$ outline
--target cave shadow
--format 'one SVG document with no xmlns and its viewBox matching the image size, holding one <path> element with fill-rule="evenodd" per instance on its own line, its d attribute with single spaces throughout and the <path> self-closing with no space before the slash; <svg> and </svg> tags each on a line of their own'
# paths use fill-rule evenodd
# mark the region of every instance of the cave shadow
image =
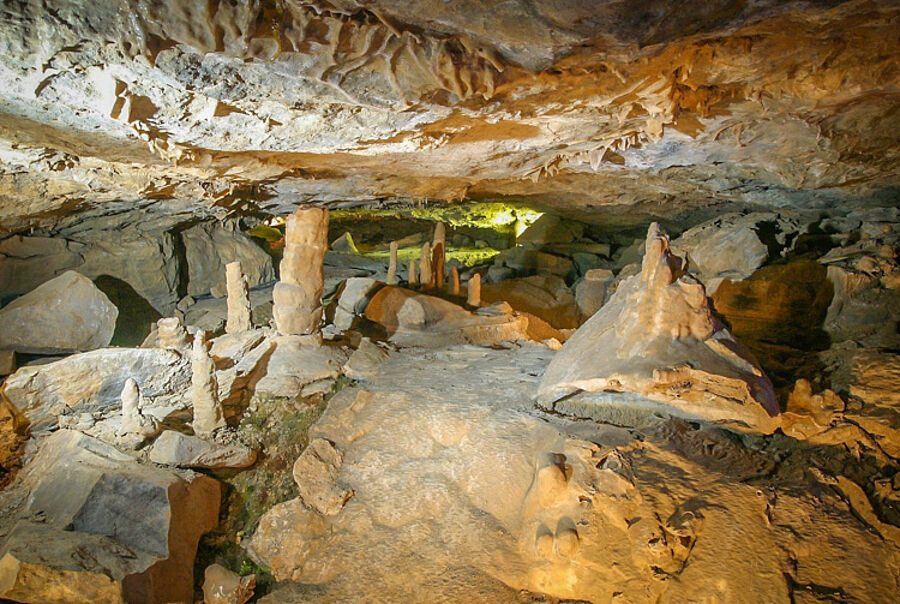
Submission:
<svg viewBox="0 0 900 604">
<path fill-rule="evenodd" d="M 128 283 L 120 279 L 107 275 L 102 275 L 94 280 L 94 284 L 101 290 L 118 309 L 118 314 L 114 333 L 110 345 L 126 347 L 136 347 L 140 345 L 150 332 L 152 325 L 163 316 Z"/>
</svg>

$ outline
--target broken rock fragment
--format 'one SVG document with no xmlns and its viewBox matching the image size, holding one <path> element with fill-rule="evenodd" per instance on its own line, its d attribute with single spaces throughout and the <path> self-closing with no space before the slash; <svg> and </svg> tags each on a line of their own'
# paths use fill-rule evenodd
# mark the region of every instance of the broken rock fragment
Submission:
<svg viewBox="0 0 900 604">
<path fill-rule="evenodd" d="M 353 496 L 353 491 L 340 486 L 338 482 L 343 456 L 330 441 L 321 438 L 313 439 L 293 465 L 293 477 L 298 486 L 300 497 L 304 504 L 324 515 L 334 515 L 340 512 L 347 500 Z"/>
</svg>

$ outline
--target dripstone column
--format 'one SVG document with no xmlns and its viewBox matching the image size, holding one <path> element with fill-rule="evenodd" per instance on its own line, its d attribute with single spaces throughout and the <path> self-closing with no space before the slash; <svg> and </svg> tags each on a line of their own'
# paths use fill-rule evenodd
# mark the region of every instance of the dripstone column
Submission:
<svg viewBox="0 0 900 604">
<path fill-rule="evenodd" d="M 474 273 L 468 281 L 467 290 L 467 303 L 469 306 L 478 307 L 481 303 L 481 275 L 478 273 Z"/>
<path fill-rule="evenodd" d="M 328 246 L 327 237 L 329 218 L 328 209 L 310 207 L 297 209 L 287 220 L 286 226 L 284 255 L 280 265 L 280 279 L 273 291 L 273 314 L 278 332 L 287 335 L 306 335 L 318 332 L 323 313 L 321 298 L 324 286 L 324 256 Z"/>
<path fill-rule="evenodd" d="M 397 285 L 399 281 L 397 276 L 398 258 L 398 241 L 392 241 L 390 245 L 390 257 L 386 283 L 389 285 Z"/>
<path fill-rule="evenodd" d="M 225 329 L 226 333 L 240 333 L 251 329 L 251 307 L 246 276 L 243 274 L 241 264 L 238 260 L 226 265 L 227 313 L 227 319 Z"/>
</svg>

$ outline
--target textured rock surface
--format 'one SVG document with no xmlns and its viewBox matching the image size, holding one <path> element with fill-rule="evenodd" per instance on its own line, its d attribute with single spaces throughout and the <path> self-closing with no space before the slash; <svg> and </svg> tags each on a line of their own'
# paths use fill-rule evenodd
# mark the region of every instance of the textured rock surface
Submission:
<svg viewBox="0 0 900 604">
<path fill-rule="evenodd" d="M 193 561 L 199 537 L 218 523 L 219 485 L 211 478 L 193 474 L 177 475 L 165 470 L 140 466 L 132 458 L 103 443 L 73 431 L 61 430 L 44 440 L 37 456 L 4 495 L 3 531 L 7 536 L 0 557 L 0 596 L 20 601 L 63 602 L 105 601 L 114 602 L 155 602 L 192 601 Z"/>
<path fill-rule="evenodd" d="M 683 260 L 670 252 L 668 238 L 655 223 L 649 228 L 641 273 L 620 285 L 611 299 L 570 338 L 546 371 L 539 390 L 539 401 L 550 408 L 555 401 L 577 392 L 598 393 L 597 406 L 629 406 L 667 409 L 675 414 L 769 434 L 777 428 L 779 409 L 771 383 L 750 354 L 713 316 L 702 284 L 683 270 Z M 623 392 L 638 395 L 630 398 L 604 394 Z"/>
<path fill-rule="evenodd" d="M 87 351 L 107 346 L 111 341 L 115 328 L 118 310 L 100 290 L 87 278 L 73 271 L 68 271 L 15 300 L 0 310 L 0 349 L 9 349 L 27 353 L 51 353 Z"/>
<path fill-rule="evenodd" d="M 170 430 L 166 430 L 157 438 L 149 449 L 149 459 L 155 463 L 166 465 L 186 467 L 214 469 L 231 468 L 244 468 L 252 465 L 256 459 L 256 454 L 253 450 L 246 447 L 220 444 Z"/>
<path fill-rule="evenodd" d="M 41 3 L 12 0 L 3 5 L 0 70 L 9 85 L 3 90 L 0 227 L 10 231 L 53 222 L 59 214 L 86 205 L 144 203 L 221 216 L 248 203 L 287 214 L 297 202 L 487 198 L 531 201 L 565 211 L 586 211 L 624 216 L 728 202 L 765 205 L 831 203 L 872 195 L 897 182 L 895 91 L 898 49 L 892 37 L 898 6 L 861 0 L 818 3 L 722 0 L 690 11 L 666 0 L 642 0 L 636 7 L 599 0 L 569 2 L 443 3 L 435 0 L 359 2 L 255 2 L 237 9 L 219 1 L 206 5 L 167 0 L 144 10 L 125 0 L 66 0 L 48 9 Z"/>
<path fill-rule="evenodd" d="M 189 406 L 188 389 L 191 378 L 190 363 L 180 354 L 172 350 L 111 348 L 74 355 L 45 365 L 21 368 L 3 383 L 3 394 L 30 422 L 32 431 L 52 429 L 56 426 L 58 416 L 65 412 L 85 413 L 92 416 L 98 413 L 102 416 L 119 415 L 120 396 L 128 379 L 135 378 L 144 399 L 143 411 L 163 420 L 171 411 Z"/>
<path fill-rule="evenodd" d="M 802 602 L 811 584 L 841 591 L 846 599 L 875 603 L 894 591 L 898 545 L 889 526 L 875 518 L 859 486 L 844 477 L 772 475 L 779 454 L 754 450 L 732 434 L 692 428 L 685 422 L 655 418 L 639 432 L 536 413 L 529 401 L 553 352 L 530 343 L 514 350 L 457 347 L 438 351 L 402 350 L 384 364 L 378 376 L 363 388 L 347 388 L 332 399 L 322 419 L 311 429 L 311 437 L 330 440 L 342 456 L 336 482 L 355 493 L 335 515 L 320 514 L 298 498 L 277 505 L 264 515 L 249 544 L 249 553 L 282 581 L 263 601 L 277 603 L 319 600 L 472 601 L 505 602 L 571 600 L 598 602 L 690 602 L 712 597 L 724 602 Z M 852 507 L 827 485 L 833 482 L 854 495 Z M 297 480 L 314 480 L 323 475 L 316 469 L 313 474 L 298 473 Z M 874 524 L 858 521 L 857 510 Z M 480 387 L 466 387 L 461 376 Z"/>
<path fill-rule="evenodd" d="M 275 280 L 275 275 L 270 257 L 248 237 L 239 231 L 233 221 L 222 224 L 206 222 L 184 230 L 181 234 L 184 245 L 188 268 L 188 280 L 187 293 L 193 295 L 210 293 L 215 297 L 220 298 L 226 295 L 226 265 L 232 262 L 239 261 L 249 286 L 252 287 Z"/>
</svg>

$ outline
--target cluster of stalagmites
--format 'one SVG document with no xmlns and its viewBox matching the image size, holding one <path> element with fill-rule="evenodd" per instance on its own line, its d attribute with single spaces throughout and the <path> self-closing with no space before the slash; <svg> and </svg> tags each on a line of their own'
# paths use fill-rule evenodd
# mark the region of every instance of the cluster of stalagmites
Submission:
<svg viewBox="0 0 900 604">
<path fill-rule="evenodd" d="M 727 290 L 726 271 L 695 245 L 681 257 L 671 249 L 691 241 L 691 234 L 674 243 L 654 223 L 645 235 L 642 261 L 613 280 L 601 274 L 598 310 L 560 346 L 566 335 L 503 302 L 484 305 L 480 272 L 469 274 L 463 303 L 459 268 L 446 262 L 446 231 L 442 223 L 409 264 L 405 288 L 401 286 L 398 242 L 391 243 L 386 283 L 367 277 L 346 278 L 326 311 L 322 302 L 329 216 L 327 210 L 303 207 L 287 219 L 280 280 L 273 289 L 273 326 L 254 327 L 246 277 L 239 261 L 226 264 L 227 318 L 223 335 L 210 339 L 205 331 L 174 317 L 160 319 L 141 349 L 107 349 L 108 337 L 88 351 L 39 367 L 24 367 L 6 380 L 0 393 L 15 411 L 11 417 L 38 438 L 38 452 L 11 488 L 34 494 L 26 508 L 16 508 L 0 558 L 0 596 L 27 601 L 78 601 L 89 597 L 114 601 L 170 601 L 188 597 L 196 539 L 215 524 L 219 501 L 216 482 L 190 470 L 252 467 L 257 452 L 241 444 L 236 423 L 253 397 L 323 396 L 341 374 L 358 381 L 375 380 L 396 347 L 455 351 L 464 366 L 489 347 L 521 349 L 544 372 L 532 371 L 518 396 L 564 416 L 627 426 L 657 421 L 660 413 L 744 432 L 768 434 L 779 428 L 787 435 L 821 445 L 851 441 L 890 456 L 900 454 L 893 422 L 882 411 L 854 408 L 829 389 L 817 395 L 809 381 L 799 380 L 782 415 L 771 383 L 754 357 L 714 315 L 707 289 L 690 270 L 688 255 Z M 481 492 L 483 480 L 453 473 L 454 489 L 497 516 L 535 570 L 527 580 L 509 575 L 507 584 L 558 589 L 568 563 L 584 571 L 595 563 L 579 548 L 596 537 L 578 527 L 590 493 L 628 507 L 609 522 L 624 531 L 639 513 L 628 457 L 581 440 L 566 440 L 540 422 L 504 416 L 481 428 L 499 452 L 485 457 L 489 473 L 516 455 L 515 438 L 530 446 L 522 467 L 536 468 L 523 484 L 513 513 Z M 386 395 L 381 406 L 370 403 L 381 395 L 356 392 L 333 403 L 292 469 L 300 497 L 267 513 L 250 547 L 254 556 L 274 569 L 276 576 L 304 582 L 321 579 L 290 555 L 319 555 L 334 526 L 358 530 L 342 511 L 355 505 L 355 484 L 366 484 L 364 466 L 345 473 L 347 450 L 364 459 L 355 442 L 371 434 L 388 442 L 397 435 L 378 435 L 381 413 L 400 414 L 402 405 Z M 841 308 L 828 310 L 836 323 L 853 304 L 853 289 L 874 288 L 873 278 L 895 287 L 896 253 L 874 242 L 827 256 L 829 275 L 843 286 Z M 850 391 L 865 399 L 896 400 L 897 359 L 880 350 L 854 350 Z M 254 581 L 216 564 L 207 568 L 203 590 L 207 602 L 243 602 L 252 595 Z M 442 401 L 423 430 L 441 447 L 478 448 L 480 441 L 466 441 L 467 426 Z M 143 536 L 116 528 L 123 520 L 100 518 L 123 503 L 149 508 Z M 754 235 L 740 218 L 734 236 L 715 239 L 722 247 L 752 245 Z M 95 296 L 86 283 L 68 273 L 63 276 L 104 314 L 108 300 Z M 59 498 L 46 524 L 34 522 L 42 496 Z M 78 487 L 67 492 L 45 485 L 44 476 L 69 476 Z M 378 326 L 385 342 L 377 343 L 357 331 L 364 322 Z M 665 563 L 680 573 L 688 553 L 672 550 Z M 446 485 L 423 484 L 435 492 L 433 504 L 439 510 Z M 101 470 L 70 469 L 79 459 Z M 433 477 L 436 470 L 420 460 L 422 476 Z M 564 598 L 595 592 L 559 589 Z M 81 498 L 82 482 L 100 495 Z M 540 274 L 527 283 L 547 285 L 549 278 Z M 91 551 L 91 561 L 73 556 L 74 551 Z M 353 352 L 337 344 L 358 339 Z M 553 441 L 564 453 L 543 451 Z M 512 444 L 490 433 L 494 425 Z M 559 228 L 548 220 L 539 229 Z"/>
</svg>

